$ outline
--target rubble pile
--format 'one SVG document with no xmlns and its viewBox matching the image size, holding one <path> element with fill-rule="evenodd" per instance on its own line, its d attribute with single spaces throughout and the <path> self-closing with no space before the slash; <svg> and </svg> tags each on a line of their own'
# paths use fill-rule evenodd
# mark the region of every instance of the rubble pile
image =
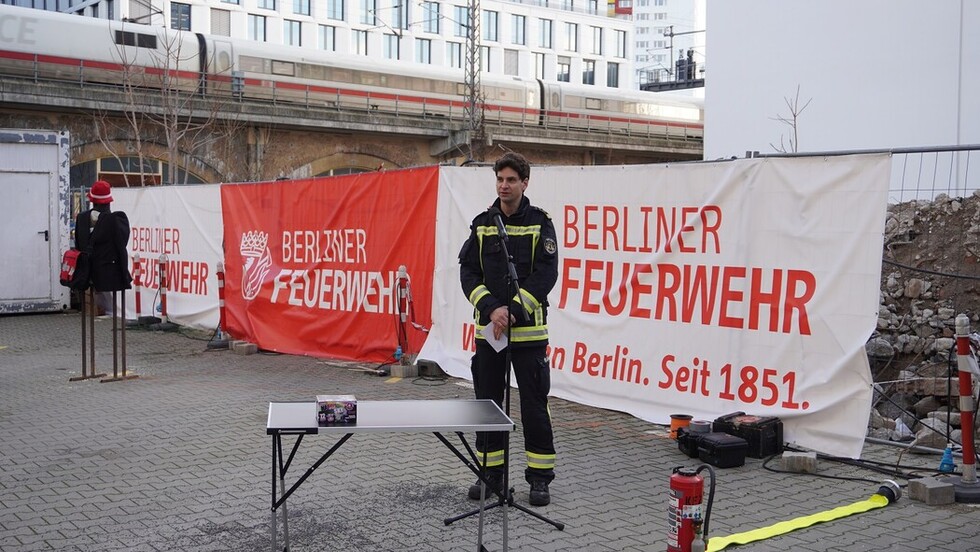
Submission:
<svg viewBox="0 0 980 552">
<path fill-rule="evenodd" d="M 869 423 L 868 436 L 908 442 L 920 446 L 943 449 L 949 441 L 960 442 L 955 337 L 955 317 L 960 314 L 968 315 L 972 332 L 980 331 L 980 196 L 958 198 L 940 195 L 933 201 L 912 201 L 889 206 L 885 228 L 881 290 L 877 329 L 868 341 L 866 348 L 876 385 L 874 407 Z M 974 378 L 974 388 L 980 383 L 980 378 Z"/>
</svg>

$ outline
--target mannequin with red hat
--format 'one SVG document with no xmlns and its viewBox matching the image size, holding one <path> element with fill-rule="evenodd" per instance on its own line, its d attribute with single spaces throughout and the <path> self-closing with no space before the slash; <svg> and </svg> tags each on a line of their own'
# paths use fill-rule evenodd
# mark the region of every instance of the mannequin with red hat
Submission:
<svg viewBox="0 0 980 552">
<path fill-rule="evenodd" d="M 117 292 L 131 289 L 132 277 L 129 268 L 129 256 L 127 250 L 130 233 L 130 225 L 127 215 L 121 211 L 110 211 L 110 205 L 113 200 L 109 183 L 99 180 L 93 184 L 87 196 L 92 205 L 91 209 L 79 213 L 76 219 L 75 232 L 75 249 L 84 253 L 85 263 L 80 262 L 72 283 L 72 288 L 84 291 L 90 288 L 95 292 L 111 292 L 111 310 L 113 325 L 113 357 L 114 373 L 112 378 L 102 381 L 112 381 L 134 377 L 126 375 L 125 346 L 125 322 L 118 326 L 117 319 L 125 321 L 125 294 L 122 295 L 122 311 L 116 309 Z M 117 326 L 121 327 L 122 343 L 122 378 L 118 377 L 116 344 Z M 91 331 L 94 335 L 95 307 L 89 310 Z M 94 377 L 94 340 L 91 346 L 92 369 Z M 83 313 L 83 373 L 85 351 Z"/>
<path fill-rule="evenodd" d="M 80 212 L 76 219 L 75 234 L 75 248 L 88 254 L 88 282 L 80 282 L 79 289 L 86 289 L 88 283 L 98 292 L 122 291 L 131 288 L 132 277 L 129 271 L 127 246 L 130 232 L 128 217 L 121 211 L 111 212 L 110 207 L 112 200 L 110 184 L 101 180 L 95 182 L 87 194 L 93 206 L 91 210 Z"/>
</svg>

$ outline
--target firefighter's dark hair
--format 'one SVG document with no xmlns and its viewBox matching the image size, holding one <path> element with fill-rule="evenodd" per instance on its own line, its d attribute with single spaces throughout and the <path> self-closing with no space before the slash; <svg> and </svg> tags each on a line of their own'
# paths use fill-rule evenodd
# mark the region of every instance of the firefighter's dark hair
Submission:
<svg viewBox="0 0 980 552">
<path fill-rule="evenodd" d="M 512 168 L 517 174 L 521 181 L 529 180 L 530 166 L 526 158 L 521 154 L 514 152 L 507 152 L 495 162 L 493 168 L 495 174 L 500 172 L 503 168 Z"/>
</svg>

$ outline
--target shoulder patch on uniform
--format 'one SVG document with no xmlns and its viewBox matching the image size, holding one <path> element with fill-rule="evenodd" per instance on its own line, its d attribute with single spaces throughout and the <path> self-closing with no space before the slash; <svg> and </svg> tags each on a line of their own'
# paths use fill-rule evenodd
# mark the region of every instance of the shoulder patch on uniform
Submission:
<svg viewBox="0 0 980 552">
<path fill-rule="evenodd" d="M 557 251 L 557 245 L 555 240 L 551 238 L 546 238 L 543 243 L 544 249 L 548 254 L 555 254 Z"/>
<path fill-rule="evenodd" d="M 532 208 L 542 213 L 549 219 L 551 219 L 550 215 L 547 211 L 540 207 L 532 205 L 531 208 Z"/>
</svg>

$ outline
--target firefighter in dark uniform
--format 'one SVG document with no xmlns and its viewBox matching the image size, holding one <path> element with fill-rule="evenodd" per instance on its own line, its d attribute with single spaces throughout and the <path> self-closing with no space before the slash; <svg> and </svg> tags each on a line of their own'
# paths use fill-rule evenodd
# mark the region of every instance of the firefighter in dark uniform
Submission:
<svg viewBox="0 0 980 552">
<path fill-rule="evenodd" d="M 515 153 L 507 153 L 495 162 L 497 199 L 488 210 L 477 215 L 471 223 L 470 234 L 459 254 L 461 288 L 474 308 L 476 327 L 476 352 L 471 365 L 476 399 L 493 399 L 499 406 L 503 403 L 508 347 L 519 390 L 527 463 L 525 478 L 530 485 L 529 503 L 538 507 L 550 503 L 549 485 L 554 478 L 555 453 L 548 401 L 550 378 L 546 349 L 548 344 L 547 297 L 557 281 L 558 265 L 556 232 L 550 217 L 544 210 L 531 205 L 524 192 L 528 185 L 530 166 L 524 157 Z M 500 492 L 503 483 L 505 434 L 484 432 L 477 435 L 478 459 L 486 468 L 491 487 Z M 497 215 L 505 227 L 507 238 L 506 246 L 515 266 L 520 289 L 518 294 L 508 280 L 508 261 L 503 252 L 502 237 L 498 233 Z M 482 331 L 492 331 L 496 339 L 506 335 L 510 328 L 510 344 L 498 352 L 488 343 Z M 470 499 L 480 499 L 480 486 L 478 482 L 469 489 Z"/>
</svg>

